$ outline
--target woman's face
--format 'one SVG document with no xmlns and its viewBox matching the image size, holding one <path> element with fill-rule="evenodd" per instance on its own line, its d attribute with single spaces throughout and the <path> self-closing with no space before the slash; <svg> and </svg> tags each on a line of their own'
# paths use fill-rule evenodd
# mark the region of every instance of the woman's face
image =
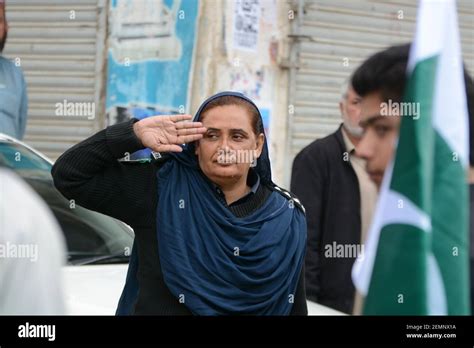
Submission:
<svg viewBox="0 0 474 348">
<path fill-rule="evenodd" d="M 251 116 L 245 108 L 237 105 L 227 105 L 215 107 L 207 111 L 200 120 L 207 129 L 202 139 L 197 143 L 195 153 L 198 157 L 200 167 L 204 174 L 212 181 L 219 186 L 223 186 L 237 182 L 240 180 L 246 180 L 249 168 L 253 160 L 258 158 L 262 151 L 264 140 L 264 134 L 259 134 L 258 136 L 254 133 L 251 121 Z"/>
</svg>

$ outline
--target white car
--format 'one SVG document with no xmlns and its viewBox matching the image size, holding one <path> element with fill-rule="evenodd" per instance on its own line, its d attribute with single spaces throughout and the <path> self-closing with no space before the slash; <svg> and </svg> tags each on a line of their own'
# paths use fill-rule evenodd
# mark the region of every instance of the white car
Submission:
<svg viewBox="0 0 474 348">
<path fill-rule="evenodd" d="M 59 193 L 53 184 L 51 173 L 53 162 L 45 156 L 24 143 L 4 134 L 0 133 L 0 166 L 7 167 L 13 170 L 27 182 L 45 200 L 57 219 L 65 236 L 68 252 L 68 264 L 63 268 L 64 285 L 67 313 L 73 315 L 114 315 L 125 282 L 130 252 L 132 247 L 134 235 L 132 228 L 121 221 L 99 213 L 88 210 L 79 206 L 71 209 L 69 201 Z M 345 315 L 340 312 L 307 300 L 309 315 Z"/>
<path fill-rule="evenodd" d="M 133 229 L 121 221 L 99 213 L 91 211 L 76 205 L 72 208 L 70 203 L 54 186 L 51 174 L 52 161 L 42 154 L 24 143 L 4 134 L 0 133 L 0 166 L 10 168 L 26 181 L 46 202 L 58 221 L 64 234 L 68 253 L 67 257 L 68 262 L 63 271 L 66 305 L 67 313 L 76 315 L 114 315 L 125 281 L 129 258 L 134 236 Z"/>
</svg>

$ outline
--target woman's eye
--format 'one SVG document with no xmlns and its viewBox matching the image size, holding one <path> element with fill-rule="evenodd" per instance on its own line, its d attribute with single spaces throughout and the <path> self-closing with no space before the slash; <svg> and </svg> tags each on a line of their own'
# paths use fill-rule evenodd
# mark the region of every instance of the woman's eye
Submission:
<svg viewBox="0 0 474 348">
<path fill-rule="evenodd" d="M 208 134 L 207 133 L 206 138 L 213 140 L 217 139 L 219 137 L 215 134 Z"/>
</svg>

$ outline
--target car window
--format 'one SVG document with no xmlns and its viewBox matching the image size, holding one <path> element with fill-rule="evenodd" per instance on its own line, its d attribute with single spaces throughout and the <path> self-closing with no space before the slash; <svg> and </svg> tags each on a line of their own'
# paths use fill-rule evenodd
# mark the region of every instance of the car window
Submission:
<svg viewBox="0 0 474 348">
<path fill-rule="evenodd" d="M 106 247 L 106 242 L 95 230 L 92 226 L 90 226 L 80 219 L 74 214 L 68 213 L 67 211 L 55 209 L 54 213 L 63 230 L 68 231 L 65 235 L 70 257 L 70 259 L 79 257 L 82 255 L 88 255 L 93 256 L 112 252 Z"/>
<path fill-rule="evenodd" d="M 51 164 L 33 152 L 26 148 L 17 144 L 5 142 L 0 142 L 0 164 L 15 170 L 24 170 L 45 171 L 50 172 L 51 168 Z"/>
<path fill-rule="evenodd" d="M 86 209 L 67 200 L 54 186 L 51 174 L 51 164 L 30 150 L 19 144 L 0 141 L 0 166 L 8 167 L 14 171 L 21 177 L 42 197 L 54 214 L 64 234 L 67 246 L 69 263 L 74 264 L 107 263 L 116 263 L 127 262 L 133 242 L 133 230 L 122 222 L 105 215 Z"/>
</svg>

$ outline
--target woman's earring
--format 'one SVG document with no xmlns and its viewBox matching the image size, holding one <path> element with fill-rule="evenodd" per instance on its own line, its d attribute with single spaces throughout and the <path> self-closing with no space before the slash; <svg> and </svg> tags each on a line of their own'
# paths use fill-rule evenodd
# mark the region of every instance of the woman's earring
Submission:
<svg viewBox="0 0 474 348">
<path fill-rule="evenodd" d="M 250 166 L 251 167 L 256 167 L 257 165 L 257 158 L 254 158 L 251 163 Z"/>
</svg>

